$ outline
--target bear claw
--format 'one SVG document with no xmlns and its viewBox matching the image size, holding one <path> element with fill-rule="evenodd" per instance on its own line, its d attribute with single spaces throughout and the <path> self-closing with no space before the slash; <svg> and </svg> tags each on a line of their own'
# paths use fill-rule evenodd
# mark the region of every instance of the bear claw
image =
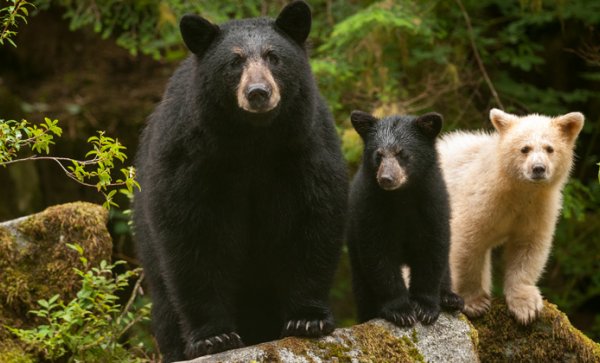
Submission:
<svg viewBox="0 0 600 363">
<path fill-rule="evenodd" d="M 197 340 L 187 345 L 185 354 L 188 359 L 192 359 L 201 356 L 221 352 L 227 350 L 239 348 L 244 346 L 240 336 L 236 332 L 231 332 Z"/>
<path fill-rule="evenodd" d="M 416 323 L 417 319 L 414 310 L 410 305 L 400 304 L 400 306 L 396 306 L 384 307 L 380 312 L 379 316 L 388 321 L 400 327 L 407 327 L 412 326 Z"/>
<path fill-rule="evenodd" d="M 320 320 L 319 319 L 311 320 L 300 319 L 298 320 L 289 320 L 285 326 L 282 336 L 296 336 L 315 337 L 319 337 L 331 333 L 335 328 L 333 323 L 330 319 Z"/>
<path fill-rule="evenodd" d="M 440 300 L 440 304 L 442 308 L 446 311 L 462 311 L 464 308 L 464 300 L 458 295 L 452 292 L 442 292 Z"/>
<path fill-rule="evenodd" d="M 433 306 L 428 306 L 422 305 L 416 302 L 413 302 L 415 312 L 417 319 L 427 326 L 433 323 L 438 319 L 440 312 L 439 307 Z"/>
</svg>

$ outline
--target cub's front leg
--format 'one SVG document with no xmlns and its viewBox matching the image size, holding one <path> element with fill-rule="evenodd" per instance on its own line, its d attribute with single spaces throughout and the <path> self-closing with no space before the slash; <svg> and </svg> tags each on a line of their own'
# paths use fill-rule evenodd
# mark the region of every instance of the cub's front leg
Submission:
<svg viewBox="0 0 600 363">
<path fill-rule="evenodd" d="M 504 260 L 505 264 L 504 281 L 504 291 L 508 308 L 519 323 L 523 324 L 529 324 L 538 316 L 543 307 L 543 302 L 541 294 L 536 284 L 540 277 L 548 257 L 551 245 L 551 235 L 541 236 L 529 235 L 523 237 L 518 240 L 508 241 L 504 247 Z"/>
<path fill-rule="evenodd" d="M 484 238 L 479 234 L 473 231 L 467 231 L 455 226 L 458 222 L 453 220 L 452 237 L 452 242 L 450 248 L 450 267 L 453 287 L 454 291 L 464 299 L 464 307 L 463 312 L 468 316 L 472 318 L 481 316 L 489 310 L 491 303 L 491 248 Z"/>
</svg>

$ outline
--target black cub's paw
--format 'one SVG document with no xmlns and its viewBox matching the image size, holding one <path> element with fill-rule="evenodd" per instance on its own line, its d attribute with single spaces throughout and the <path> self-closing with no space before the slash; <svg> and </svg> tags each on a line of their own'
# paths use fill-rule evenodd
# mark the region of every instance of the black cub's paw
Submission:
<svg viewBox="0 0 600 363">
<path fill-rule="evenodd" d="M 194 340 L 186 345 L 185 355 L 189 360 L 203 355 L 212 354 L 232 349 L 240 348 L 244 346 L 240 336 L 235 332 L 229 332 L 231 333 L 226 333 Z"/>
<path fill-rule="evenodd" d="M 429 325 L 433 323 L 438 319 L 440 312 L 440 306 L 438 305 L 421 303 L 413 300 L 413 305 L 416 316 L 419 321 L 426 325 Z"/>
<path fill-rule="evenodd" d="M 440 303 L 442 308 L 446 311 L 462 311 L 464 307 L 464 300 L 458 295 L 452 292 L 442 292 L 440 299 Z"/>
<path fill-rule="evenodd" d="M 384 304 L 380 311 L 378 315 L 382 318 L 400 327 L 408 327 L 413 326 L 416 322 L 416 318 L 413 306 L 408 302 L 392 301 L 392 302 Z"/>
<path fill-rule="evenodd" d="M 283 337 L 290 336 L 319 337 L 330 334 L 335 328 L 333 317 L 329 311 L 324 316 L 318 317 L 310 316 L 296 317 L 285 321 L 281 335 Z"/>
</svg>

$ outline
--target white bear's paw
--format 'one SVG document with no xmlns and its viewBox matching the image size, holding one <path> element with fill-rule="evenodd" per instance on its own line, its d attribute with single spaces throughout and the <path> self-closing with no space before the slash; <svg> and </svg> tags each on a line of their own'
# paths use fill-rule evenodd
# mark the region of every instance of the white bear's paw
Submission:
<svg viewBox="0 0 600 363">
<path fill-rule="evenodd" d="M 464 296 L 464 304 L 463 313 L 470 318 L 476 318 L 481 316 L 485 314 L 490 308 L 491 304 L 491 300 L 489 295 L 483 292 L 478 294 L 469 296 Z"/>
<path fill-rule="evenodd" d="M 526 285 L 512 288 L 505 292 L 507 305 L 510 311 L 519 323 L 526 325 L 535 320 L 543 308 L 543 300 L 538 288 L 535 286 L 528 286 Z"/>
</svg>

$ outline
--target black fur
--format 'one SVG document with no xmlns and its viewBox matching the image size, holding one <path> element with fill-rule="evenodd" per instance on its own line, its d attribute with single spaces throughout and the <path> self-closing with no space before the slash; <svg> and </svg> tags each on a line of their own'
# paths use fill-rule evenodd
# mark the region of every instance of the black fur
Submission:
<svg viewBox="0 0 600 363">
<path fill-rule="evenodd" d="M 348 229 L 348 240 L 353 276 L 353 285 L 358 307 L 358 317 L 361 322 L 378 317 L 386 319 L 400 326 L 411 326 L 418 320 L 429 325 L 439 317 L 440 303 L 451 310 L 462 309 L 462 299 L 451 292 L 448 265 L 450 234 L 449 220 L 450 210 L 447 191 L 438 162 L 435 140 L 441 128 L 442 118 L 437 113 L 420 116 L 392 116 L 379 121 L 368 113 L 354 111 L 352 115 L 353 125 L 363 139 L 365 145 L 362 164 L 353 181 L 350 196 L 350 207 Z M 382 153 L 391 150 L 406 175 L 406 182 L 397 189 L 388 191 L 381 188 L 376 179 Z M 410 289 L 406 287 L 401 274 L 401 265 L 410 267 Z"/>
<path fill-rule="evenodd" d="M 285 33 L 285 21 L 262 18 L 231 21 L 218 27 L 199 17 L 188 17 L 181 23 L 184 39 L 194 53 L 174 72 L 161 103 L 152 114 L 142 135 L 136 165 L 142 191 L 134 196 L 135 237 L 152 292 L 154 331 L 165 362 L 181 360 L 289 335 L 318 336 L 332 332 L 334 324 L 327 300 L 342 241 L 347 198 L 348 176 L 331 115 L 317 89 L 304 47 L 296 41 L 303 30 L 301 15 L 310 25 L 310 12 L 306 4 L 296 1 L 283 10 L 293 12 L 292 34 Z M 281 91 L 281 100 L 276 108 L 265 114 L 248 113 L 237 106 L 236 92 L 243 66 L 231 51 L 233 47 L 241 47 L 248 56 L 263 56 L 263 46 L 269 46 L 280 61 L 268 65 Z"/>
</svg>

